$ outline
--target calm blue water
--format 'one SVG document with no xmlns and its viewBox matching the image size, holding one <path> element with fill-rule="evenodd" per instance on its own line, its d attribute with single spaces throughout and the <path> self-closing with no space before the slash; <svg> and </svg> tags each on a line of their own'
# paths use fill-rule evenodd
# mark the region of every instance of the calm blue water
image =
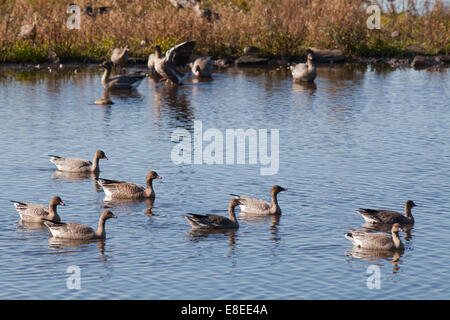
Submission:
<svg viewBox="0 0 450 320">
<path fill-rule="evenodd" d="M 57 73 L 45 71 L 22 72 L 0 69 L 0 283 L 0 299 L 423 299 L 448 299 L 450 290 L 448 271 L 449 259 L 450 121 L 450 70 L 377 69 L 350 66 L 320 67 L 314 87 L 294 84 L 286 70 L 237 69 L 217 70 L 212 81 L 188 82 L 177 89 L 170 89 L 164 84 L 146 78 L 135 93 L 112 94 L 113 106 L 97 106 L 93 101 L 102 97 L 101 72 L 97 67 Z M 215 128 L 225 135 L 225 129 L 279 129 L 279 172 L 274 175 L 260 175 L 261 164 L 209 165 L 205 164 L 175 165 L 170 155 L 176 143 L 170 140 L 175 128 L 187 129 L 193 135 L 194 120 L 202 120 L 203 130 Z M 354 210 L 360 207 L 384 208 L 402 211 L 404 203 L 410 198 L 419 206 L 412 211 L 416 221 L 403 254 L 397 256 L 356 252 L 344 237 L 349 228 L 361 228 L 363 220 Z M 63 220 L 78 222 L 96 227 L 99 215 L 106 206 L 119 217 L 106 222 L 107 239 L 103 242 L 79 243 L 55 243 L 45 229 L 22 226 L 10 199 L 47 204 L 52 195 L 59 195 L 68 205 L 57 209 Z M 110 160 L 101 162 L 100 177 L 144 183 L 148 170 L 156 170 L 163 180 L 155 181 L 156 201 L 152 204 L 144 202 L 107 204 L 103 202 L 104 194 L 92 178 L 57 174 L 46 155 L 51 154 L 91 159 L 96 149 L 103 149 Z M 269 200 L 269 188 L 276 183 L 289 189 L 278 197 L 283 213 L 280 219 L 240 219 L 240 228 L 234 232 L 194 234 L 182 215 L 188 212 L 226 214 L 230 193 L 250 195 Z M 81 290 L 67 289 L 68 266 L 79 266 L 81 273 Z M 368 289 L 368 267 L 375 265 L 380 272 L 380 289 Z"/>
</svg>

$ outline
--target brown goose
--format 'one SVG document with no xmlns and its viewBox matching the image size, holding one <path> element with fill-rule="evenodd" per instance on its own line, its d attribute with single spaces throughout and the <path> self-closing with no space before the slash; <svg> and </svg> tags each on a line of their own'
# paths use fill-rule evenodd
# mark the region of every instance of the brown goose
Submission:
<svg viewBox="0 0 450 320">
<path fill-rule="evenodd" d="M 239 227 L 239 224 L 236 218 L 234 208 L 241 203 L 236 197 L 230 200 L 228 209 L 229 213 L 229 218 L 222 216 L 210 214 L 205 215 L 193 214 L 189 214 L 189 216 L 185 216 L 185 218 L 191 226 L 195 229 L 199 228 L 204 229 L 235 229 Z"/>
<path fill-rule="evenodd" d="M 364 232 L 351 229 L 349 233 L 345 234 L 345 238 L 349 240 L 356 246 L 362 248 L 374 250 L 400 250 L 404 249 L 404 246 L 400 239 L 398 233 L 403 230 L 399 223 L 395 223 L 392 227 L 391 234 L 392 232 L 392 237 L 384 233 Z"/>
<path fill-rule="evenodd" d="M 127 44 L 124 48 L 115 48 L 113 51 L 110 59 L 112 63 L 116 66 L 118 65 L 121 66 L 127 62 L 129 55 L 129 49 Z"/>
<path fill-rule="evenodd" d="M 61 171 L 74 172 L 99 172 L 99 160 L 104 159 L 108 160 L 105 154 L 102 150 L 97 150 L 95 154 L 92 162 L 88 160 L 84 159 L 74 158 L 66 158 L 58 156 L 52 155 L 48 155 L 51 157 L 50 161 L 56 165 L 57 169 Z"/>
<path fill-rule="evenodd" d="M 189 60 L 191 54 L 195 45 L 195 41 L 186 41 L 175 46 L 166 52 L 165 56 L 163 56 L 160 46 L 156 45 L 152 47 L 155 51 L 154 64 L 156 72 L 164 78 L 169 80 L 173 83 L 177 85 L 181 85 L 183 80 L 189 76 L 189 73 L 184 74 L 180 72 L 175 68 L 180 67 L 185 67 Z"/>
<path fill-rule="evenodd" d="M 411 209 L 417 205 L 411 200 L 407 200 L 405 204 L 405 216 L 398 212 L 387 210 L 381 210 L 367 209 L 361 208 L 355 211 L 361 214 L 365 221 L 371 224 L 390 224 L 399 223 L 403 225 L 408 224 L 414 224 L 414 219 L 411 213 Z"/>
<path fill-rule="evenodd" d="M 290 67 L 294 81 L 302 81 L 311 82 L 315 79 L 317 74 L 315 65 L 313 62 L 313 54 L 310 50 L 307 54 L 307 62 L 305 63 L 300 63 L 294 66 Z"/>
<path fill-rule="evenodd" d="M 265 215 L 281 215 L 281 209 L 279 205 L 277 200 L 277 196 L 279 192 L 288 190 L 278 185 L 274 185 L 270 190 L 271 196 L 271 203 L 263 200 L 252 197 L 246 196 L 242 196 L 234 195 L 239 199 L 241 212 L 242 214 Z"/>
<path fill-rule="evenodd" d="M 105 71 L 102 77 L 102 84 L 105 89 L 116 90 L 129 90 L 136 89 L 145 77 L 145 75 L 140 73 L 127 74 L 123 74 L 110 77 L 112 68 L 112 62 L 106 61 L 99 66 L 105 68 Z"/>
<path fill-rule="evenodd" d="M 57 212 L 57 205 L 66 206 L 59 196 L 53 196 L 50 200 L 48 208 L 42 205 L 30 203 L 22 202 L 15 201 L 11 200 L 13 203 L 21 218 L 21 221 L 42 223 L 46 220 L 61 221 L 60 217 Z"/>
<path fill-rule="evenodd" d="M 107 199 L 136 199 L 155 198 L 155 193 L 153 189 L 152 183 L 154 179 L 163 179 L 154 171 L 150 171 L 146 177 L 146 189 L 141 186 L 130 182 L 128 182 L 104 179 L 98 179 L 99 184 L 101 185 L 105 193 Z"/>
<path fill-rule="evenodd" d="M 97 230 L 95 230 L 88 226 L 82 224 L 71 222 L 66 223 L 62 222 L 44 221 L 44 223 L 49 229 L 53 237 L 60 238 L 78 240 L 103 239 L 106 237 L 105 227 L 105 223 L 107 219 L 114 218 L 118 218 L 110 211 L 103 211 L 100 217 Z"/>
<path fill-rule="evenodd" d="M 211 77 L 214 70 L 213 62 L 210 57 L 199 57 L 192 63 L 190 63 L 191 69 L 193 74 L 197 77 L 209 78 Z"/>
</svg>

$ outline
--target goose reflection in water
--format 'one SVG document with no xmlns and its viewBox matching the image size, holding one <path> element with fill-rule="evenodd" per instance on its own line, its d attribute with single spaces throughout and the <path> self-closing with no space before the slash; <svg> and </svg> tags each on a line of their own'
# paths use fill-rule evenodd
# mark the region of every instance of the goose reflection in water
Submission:
<svg viewBox="0 0 450 320">
<path fill-rule="evenodd" d="M 369 261 L 375 262 L 381 260 L 385 260 L 389 262 L 393 265 L 392 273 L 397 273 L 400 269 L 399 265 L 400 259 L 404 252 L 404 250 L 394 250 L 396 251 L 388 250 L 371 250 L 357 247 L 353 247 L 352 249 L 347 252 L 347 255 L 353 258 Z M 382 267 L 383 263 L 376 263 Z"/>
<path fill-rule="evenodd" d="M 76 181 L 80 182 L 81 181 L 90 179 L 94 181 L 93 182 L 94 188 L 96 192 L 102 192 L 103 189 L 102 189 L 97 180 L 99 176 L 99 172 L 67 172 L 63 171 L 55 170 L 51 178 L 57 180 L 63 180 L 76 182 Z"/>
<path fill-rule="evenodd" d="M 198 242 L 204 240 L 209 237 L 212 237 L 216 239 L 220 238 L 224 238 L 228 237 L 228 243 L 230 246 L 234 246 L 236 241 L 236 237 L 237 229 L 191 229 L 187 234 L 188 238 L 192 241 L 194 242 Z"/>
<path fill-rule="evenodd" d="M 58 250 L 61 252 L 67 251 L 70 252 L 74 250 L 67 250 L 69 249 L 81 249 L 88 246 L 92 243 L 96 242 L 100 253 L 103 255 L 105 250 L 105 239 L 78 240 L 49 237 L 48 242 L 49 240 L 49 248 Z"/>
<path fill-rule="evenodd" d="M 317 86 L 315 82 L 299 82 L 293 81 L 292 83 L 292 87 L 295 92 L 300 93 L 307 93 L 308 97 L 312 97 L 314 94 L 317 88 Z"/>
<path fill-rule="evenodd" d="M 177 86 L 168 86 L 162 85 L 155 88 L 154 97 L 154 108 L 157 118 L 160 119 L 162 114 L 168 114 L 170 118 L 177 122 L 178 127 L 180 122 L 185 129 L 189 130 L 194 118 L 194 116 L 189 97 L 190 91 L 193 89 L 186 86 L 179 87 Z"/>
<path fill-rule="evenodd" d="M 152 209 L 154 208 L 154 204 L 155 198 L 148 198 L 146 199 L 134 199 L 136 200 L 128 199 L 109 199 L 103 201 L 103 208 L 108 210 L 110 209 L 115 211 L 126 212 L 136 212 L 141 209 L 143 203 L 145 203 L 146 208 L 144 214 L 147 215 L 153 215 Z"/>
</svg>

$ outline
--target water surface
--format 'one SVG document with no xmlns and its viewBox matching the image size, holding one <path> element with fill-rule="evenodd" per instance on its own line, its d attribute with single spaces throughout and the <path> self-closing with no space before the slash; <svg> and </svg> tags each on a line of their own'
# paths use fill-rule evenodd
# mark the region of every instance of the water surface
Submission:
<svg viewBox="0 0 450 320">
<path fill-rule="evenodd" d="M 423 299 L 449 299 L 450 283 L 447 273 L 450 262 L 448 193 L 450 189 L 449 70 L 387 69 L 348 65 L 319 68 L 315 85 L 294 84 L 285 69 L 237 69 L 217 70 L 212 81 L 189 81 L 177 89 L 171 89 L 161 82 L 145 79 L 136 92 L 112 94 L 113 106 L 97 106 L 93 101 L 102 97 L 101 72 L 97 67 L 59 72 L 0 70 L 0 244 L 0 299 Z M 194 120 L 201 120 L 204 129 L 215 128 L 224 133 L 226 129 L 280 129 L 279 170 L 276 175 L 261 176 L 260 165 L 176 165 L 171 160 L 172 134 L 177 127 L 193 132 Z M 359 252 L 343 237 L 349 228 L 361 228 L 363 220 L 354 210 L 361 207 L 401 210 L 407 199 L 413 199 L 419 207 L 413 209 L 416 224 L 405 243 L 406 251 L 398 256 Z M 107 239 L 103 242 L 81 243 L 55 242 L 45 229 L 22 226 L 10 199 L 46 204 L 52 195 L 59 195 L 68 205 L 57 209 L 64 220 L 96 226 L 99 215 L 106 206 L 119 217 L 107 222 Z M 103 149 L 110 160 L 102 160 L 100 177 L 143 183 L 148 170 L 156 170 L 164 179 L 155 182 L 156 202 L 103 203 L 104 194 L 92 178 L 60 174 L 48 160 L 47 154 L 91 158 L 97 149 Z M 226 214 L 230 193 L 251 195 L 268 200 L 270 187 L 276 183 L 289 189 L 278 197 L 284 214 L 278 219 L 240 219 L 240 228 L 233 232 L 203 234 L 193 233 L 182 215 L 188 212 Z M 81 271 L 81 290 L 68 290 L 68 266 L 78 266 Z M 373 265 L 380 267 L 381 289 L 371 289 L 367 287 L 368 268 Z"/>
</svg>

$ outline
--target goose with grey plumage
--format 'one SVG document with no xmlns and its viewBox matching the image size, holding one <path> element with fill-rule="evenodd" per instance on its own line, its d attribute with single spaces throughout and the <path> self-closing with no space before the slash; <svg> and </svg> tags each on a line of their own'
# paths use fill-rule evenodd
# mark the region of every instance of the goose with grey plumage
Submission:
<svg viewBox="0 0 450 320">
<path fill-rule="evenodd" d="M 106 179 L 98 179 L 98 183 L 103 189 L 105 193 L 107 199 L 132 199 L 136 200 L 150 198 L 155 198 L 155 194 L 152 183 L 154 179 L 163 179 L 154 171 L 150 171 L 146 176 L 146 186 L 145 188 L 141 186 L 134 183 L 123 181 L 114 180 Z"/>
<path fill-rule="evenodd" d="M 382 233 L 368 232 L 358 231 L 351 228 L 349 233 L 345 234 L 345 238 L 352 242 L 354 246 L 366 249 L 375 250 L 401 250 L 405 248 L 400 238 L 398 233 L 403 230 L 399 223 L 395 223 L 392 227 L 391 232 L 392 236 Z"/>
<path fill-rule="evenodd" d="M 109 61 L 105 61 L 99 66 L 105 69 L 104 73 L 102 77 L 102 84 L 104 89 L 111 90 L 132 90 L 136 89 L 145 77 L 145 74 L 138 72 L 130 74 L 121 74 L 111 77 L 112 63 Z"/>
<path fill-rule="evenodd" d="M 21 221 L 28 222 L 41 223 L 46 220 L 61 221 L 60 217 L 57 212 L 57 205 L 66 206 L 59 196 L 53 196 L 50 200 L 48 207 L 38 204 L 9 200 L 14 203 L 14 206 L 21 218 Z"/>
<path fill-rule="evenodd" d="M 239 200 L 235 198 L 230 200 L 228 209 L 229 213 L 229 218 L 223 216 L 211 214 L 202 215 L 198 214 L 190 214 L 184 217 L 192 227 L 194 229 L 235 229 L 239 227 L 239 224 L 236 217 L 235 212 L 235 207 L 240 204 Z"/>
<path fill-rule="evenodd" d="M 399 223 L 403 225 L 414 224 L 414 219 L 411 213 L 411 209 L 417 206 L 412 200 L 408 200 L 405 204 L 405 215 L 395 211 L 387 210 L 383 210 L 367 209 L 361 208 L 355 211 L 362 216 L 367 223 L 374 224 L 390 224 Z"/>
<path fill-rule="evenodd" d="M 50 231 L 53 237 L 58 238 L 79 240 L 103 239 L 106 237 L 105 224 L 106 220 L 113 218 L 118 218 L 110 211 L 104 210 L 99 219 L 97 231 L 87 225 L 71 222 L 65 223 L 65 222 L 43 221 Z"/>
<path fill-rule="evenodd" d="M 56 165 L 57 169 L 61 171 L 72 172 L 100 172 L 99 163 L 99 159 L 104 159 L 109 160 L 105 154 L 102 150 L 97 150 L 95 154 L 92 162 L 86 159 L 61 157 L 61 156 L 50 155 L 50 161 Z"/>
<path fill-rule="evenodd" d="M 193 62 L 188 65 L 192 68 L 191 69 L 192 73 L 198 78 L 211 78 L 214 68 L 213 62 L 210 57 L 199 57 Z"/>
<path fill-rule="evenodd" d="M 281 215 L 281 209 L 278 203 L 278 199 L 277 198 L 279 193 L 288 190 L 278 185 L 273 185 L 270 191 L 271 198 L 271 202 L 267 202 L 267 201 L 248 196 L 243 195 L 243 196 L 231 194 L 234 196 L 236 196 L 240 203 L 241 214 L 258 215 Z"/>
<path fill-rule="evenodd" d="M 314 60 L 313 52 L 312 51 L 308 51 L 307 55 L 307 59 L 306 63 L 301 63 L 291 66 L 290 67 L 290 68 L 292 75 L 294 81 L 305 82 L 313 82 L 315 79 L 317 75 L 316 67 L 313 60 Z"/>
</svg>

